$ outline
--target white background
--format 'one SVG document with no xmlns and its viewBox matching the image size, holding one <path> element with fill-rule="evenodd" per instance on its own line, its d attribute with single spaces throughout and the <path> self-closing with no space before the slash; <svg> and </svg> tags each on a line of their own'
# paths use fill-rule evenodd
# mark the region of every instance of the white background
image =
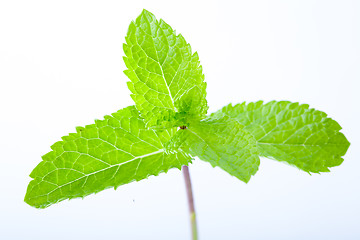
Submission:
<svg viewBox="0 0 360 240">
<path fill-rule="evenodd" d="M 197 160 L 190 167 L 195 197 L 200 239 L 204 240 L 217 239 L 360 239 L 360 123 L 359 98 L 360 62 L 360 1 L 303 1 L 127 1 L 10 1 L 0 1 L 0 154 L 0 239 L 110 239 L 189 239 L 190 232 L 183 179 L 180 171 L 176 170 L 144 181 L 123 186 L 116 191 L 110 189 L 83 199 L 65 201 L 44 210 L 38 210 L 27 205 L 23 201 L 31 170 L 40 162 L 40 156 L 50 151 L 49 146 L 78 126 L 89 124 L 105 115 L 132 104 L 126 84 L 124 70 L 122 45 L 129 23 L 145 8 L 166 21 L 185 37 L 195 51 L 199 53 L 208 85 L 208 100 L 211 112 L 231 102 L 283 100 L 300 101 L 325 112 L 340 123 L 351 145 L 342 165 L 325 174 L 311 176 L 292 167 L 267 159 L 262 159 L 260 169 L 247 185 L 219 169 Z"/>
</svg>

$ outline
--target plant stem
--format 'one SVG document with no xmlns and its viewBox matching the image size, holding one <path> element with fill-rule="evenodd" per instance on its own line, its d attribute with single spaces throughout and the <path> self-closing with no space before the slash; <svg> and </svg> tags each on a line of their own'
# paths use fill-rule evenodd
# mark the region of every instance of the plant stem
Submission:
<svg viewBox="0 0 360 240">
<path fill-rule="evenodd" d="M 190 216 L 190 220 L 192 235 L 192 240 L 197 240 L 198 238 L 197 231 L 196 216 L 195 212 L 193 196 L 192 191 L 191 181 L 190 177 L 189 170 L 188 166 L 184 166 L 186 165 L 182 166 L 182 171 L 184 176 L 185 184 L 187 195 L 189 210 Z"/>
</svg>

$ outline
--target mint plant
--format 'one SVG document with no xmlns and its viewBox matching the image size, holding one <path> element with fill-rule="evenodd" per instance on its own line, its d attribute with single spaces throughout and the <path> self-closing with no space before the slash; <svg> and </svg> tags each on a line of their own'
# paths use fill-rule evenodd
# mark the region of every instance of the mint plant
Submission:
<svg viewBox="0 0 360 240">
<path fill-rule="evenodd" d="M 340 165 L 350 144 L 342 133 L 340 125 L 322 112 L 311 108 L 307 105 L 285 101 L 243 103 L 235 105 L 230 104 L 215 112 L 207 115 L 206 85 L 197 53 L 192 53 L 191 48 L 182 35 L 177 35 L 173 29 L 162 20 L 157 20 L 153 14 L 144 10 L 137 19 L 130 24 L 123 49 L 125 54 L 124 60 L 127 68 L 124 72 L 130 80 L 128 86 L 136 106 L 130 106 L 104 117 L 104 120 L 95 120 L 95 124 L 76 128 L 76 133 L 71 133 L 51 146 L 52 151 L 42 156 L 42 160 L 29 175 L 33 179 L 29 184 L 24 201 L 35 208 L 45 208 L 62 200 L 82 197 L 110 188 L 116 188 L 124 184 L 145 179 L 152 175 L 156 176 L 173 168 L 183 169 L 188 192 L 193 233 L 193 239 L 197 239 L 195 215 L 188 166 L 196 157 L 222 169 L 231 175 L 247 183 L 258 170 L 261 156 L 288 163 L 308 173 L 329 172 L 329 168 Z"/>
</svg>

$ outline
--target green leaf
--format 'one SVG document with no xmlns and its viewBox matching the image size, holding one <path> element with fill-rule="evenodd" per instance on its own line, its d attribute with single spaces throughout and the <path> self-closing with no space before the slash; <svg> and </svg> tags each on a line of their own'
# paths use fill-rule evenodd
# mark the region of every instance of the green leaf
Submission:
<svg viewBox="0 0 360 240">
<path fill-rule="evenodd" d="M 253 136 L 244 130 L 244 126 L 240 124 L 236 121 L 228 117 L 211 116 L 202 120 L 203 121 L 192 123 L 187 129 L 179 130 L 167 145 L 167 149 L 181 149 L 193 156 L 197 156 L 202 160 L 209 162 L 213 167 L 218 166 L 230 174 L 247 183 L 253 175 L 257 172 L 259 164 L 259 153 L 256 145 L 256 141 Z"/>
<path fill-rule="evenodd" d="M 146 121 L 148 126 L 156 126 L 169 127 L 185 125 L 194 120 L 204 118 L 208 108 L 206 98 L 206 85 L 197 53 L 192 54 L 191 46 L 185 41 L 182 35 L 176 35 L 175 31 L 166 23 L 162 20 L 158 21 L 152 13 L 144 10 L 136 20 L 130 24 L 126 38 L 126 43 L 123 47 L 126 56 L 124 60 L 128 69 L 123 72 L 132 80 L 128 82 L 128 86 L 132 93 L 132 97 L 136 104 L 136 108 L 140 111 L 142 116 Z"/>
<path fill-rule="evenodd" d="M 32 172 L 30 176 L 34 179 L 29 184 L 25 198 L 26 203 L 38 208 L 43 208 L 63 200 L 86 196 L 111 187 L 115 188 L 121 185 L 144 179 L 152 175 L 157 175 L 162 172 L 166 172 L 171 168 L 178 168 L 191 162 L 191 157 L 182 152 L 168 153 L 164 152 L 164 145 L 176 132 L 175 128 L 162 131 L 146 129 L 144 123 L 135 107 L 131 106 L 118 111 L 110 116 L 105 116 L 105 120 L 96 120 L 95 124 L 89 125 L 84 128 L 78 127 L 76 132 L 62 138 L 63 140 L 52 145 L 52 151 L 43 156 L 43 160 Z"/>
<path fill-rule="evenodd" d="M 261 101 L 254 103 L 243 103 L 232 106 L 231 104 L 218 111 L 213 115 L 220 116 L 229 116 L 245 126 L 245 129 L 251 133 L 257 141 L 258 146 L 262 156 L 289 163 L 309 173 L 329 172 L 328 168 L 340 165 L 343 161 L 342 156 L 344 156 L 350 144 L 344 135 L 340 132 L 341 128 L 339 124 L 330 118 L 323 112 L 311 109 L 305 104 L 293 103 L 286 101 L 273 101 L 265 104 Z"/>
</svg>

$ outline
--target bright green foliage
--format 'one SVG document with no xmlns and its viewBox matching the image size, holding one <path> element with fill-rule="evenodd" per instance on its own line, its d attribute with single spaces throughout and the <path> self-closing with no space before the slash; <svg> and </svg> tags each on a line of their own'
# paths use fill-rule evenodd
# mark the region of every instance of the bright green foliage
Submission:
<svg viewBox="0 0 360 240">
<path fill-rule="evenodd" d="M 254 103 L 244 103 L 233 106 L 231 104 L 216 112 L 215 115 L 225 115 L 237 120 L 240 123 L 255 137 L 261 156 L 272 158 L 280 161 L 284 161 L 296 166 L 304 171 L 317 173 L 322 172 L 329 172 L 328 168 L 340 165 L 343 161 L 342 156 L 344 156 L 350 144 L 342 133 L 338 131 L 342 129 L 339 124 L 330 118 L 323 112 L 311 109 L 305 104 L 301 105 L 285 101 L 278 102 L 274 101 L 265 104 L 261 101 Z"/>
<path fill-rule="evenodd" d="M 89 125 L 84 128 L 77 128 L 77 132 L 64 137 L 62 141 L 56 143 L 51 147 L 52 151 L 43 156 L 43 160 L 33 171 L 30 176 L 35 179 L 30 182 L 25 199 L 28 204 L 40 208 L 44 208 L 54 203 L 67 199 L 85 196 L 109 188 L 144 179 L 152 175 L 157 175 L 162 172 L 166 172 L 171 168 L 181 168 L 182 165 L 186 165 L 191 161 L 191 157 L 181 151 L 174 153 L 164 153 L 164 145 L 176 131 L 176 129 L 170 129 L 160 132 L 145 128 L 144 123 L 135 107 L 131 106 L 121 110 L 109 116 L 105 116 L 105 120 L 97 120 L 95 124 Z"/>
<path fill-rule="evenodd" d="M 258 170 L 260 156 L 266 157 L 286 162 L 310 173 L 328 172 L 328 168 L 340 165 L 350 144 L 341 132 L 341 128 L 337 122 L 327 117 L 325 113 L 311 109 L 306 105 L 282 101 L 263 104 L 263 101 L 247 104 L 229 105 L 214 113 L 207 116 L 206 85 L 197 53 L 192 53 L 190 45 L 167 24 L 162 20 L 158 21 L 153 14 L 144 10 L 135 22 L 131 22 L 124 46 L 126 69 L 125 73 L 131 80 L 128 85 L 136 105 L 125 108 L 84 128 L 77 128 L 77 132 L 64 137 L 52 146 L 52 151 L 42 157 L 43 159 L 30 175 L 33 179 L 28 186 L 25 201 L 34 207 L 43 208 L 62 200 L 86 196 L 113 187 L 144 179 L 150 176 L 189 164 L 195 156 L 218 167 L 247 183 Z"/>
<path fill-rule="evenodd" d="M 141 112 L 141 116 L 146 120 L 148 126 L 165 127 L 171 127 L 185 125 L 192 121 L 205 117 L 208 108 L 206 100 L 206 85 L 197 53 L 192 54 L 191 47 L 185 40 L 182 35 L 176 35 L 175 31 L 166 23 L 162 20 L 158 21 L 153 14 L 144 10 L 136 20 L 130 24 L 126 38 L 126 44 L 123 46 L 126 56 L 124 60 L 128 69 L 125 73 L 131 81 L 127 84 L 133 94 L 131 95 L 136 104 L 137 109 Z"/>
<path fill-rule="evenodd" d="M 257 172 L 260 161 L 259 160 L 259 154 L 256 145 L 256 141 L 252 135 L 243 129 L 244 127 L 236 121 L 228 117 L 221 117 L 211 116 L 199 122 L 191 124 L 188 128 L 177 132 L 169 144 L 169 147 L 173 149 L 181 149 L 202 160 L 209 162 L 213 167 L 218 166 L 230 174 L 245 182 L 249 181 L 251 176 Z"/>
</svg>

